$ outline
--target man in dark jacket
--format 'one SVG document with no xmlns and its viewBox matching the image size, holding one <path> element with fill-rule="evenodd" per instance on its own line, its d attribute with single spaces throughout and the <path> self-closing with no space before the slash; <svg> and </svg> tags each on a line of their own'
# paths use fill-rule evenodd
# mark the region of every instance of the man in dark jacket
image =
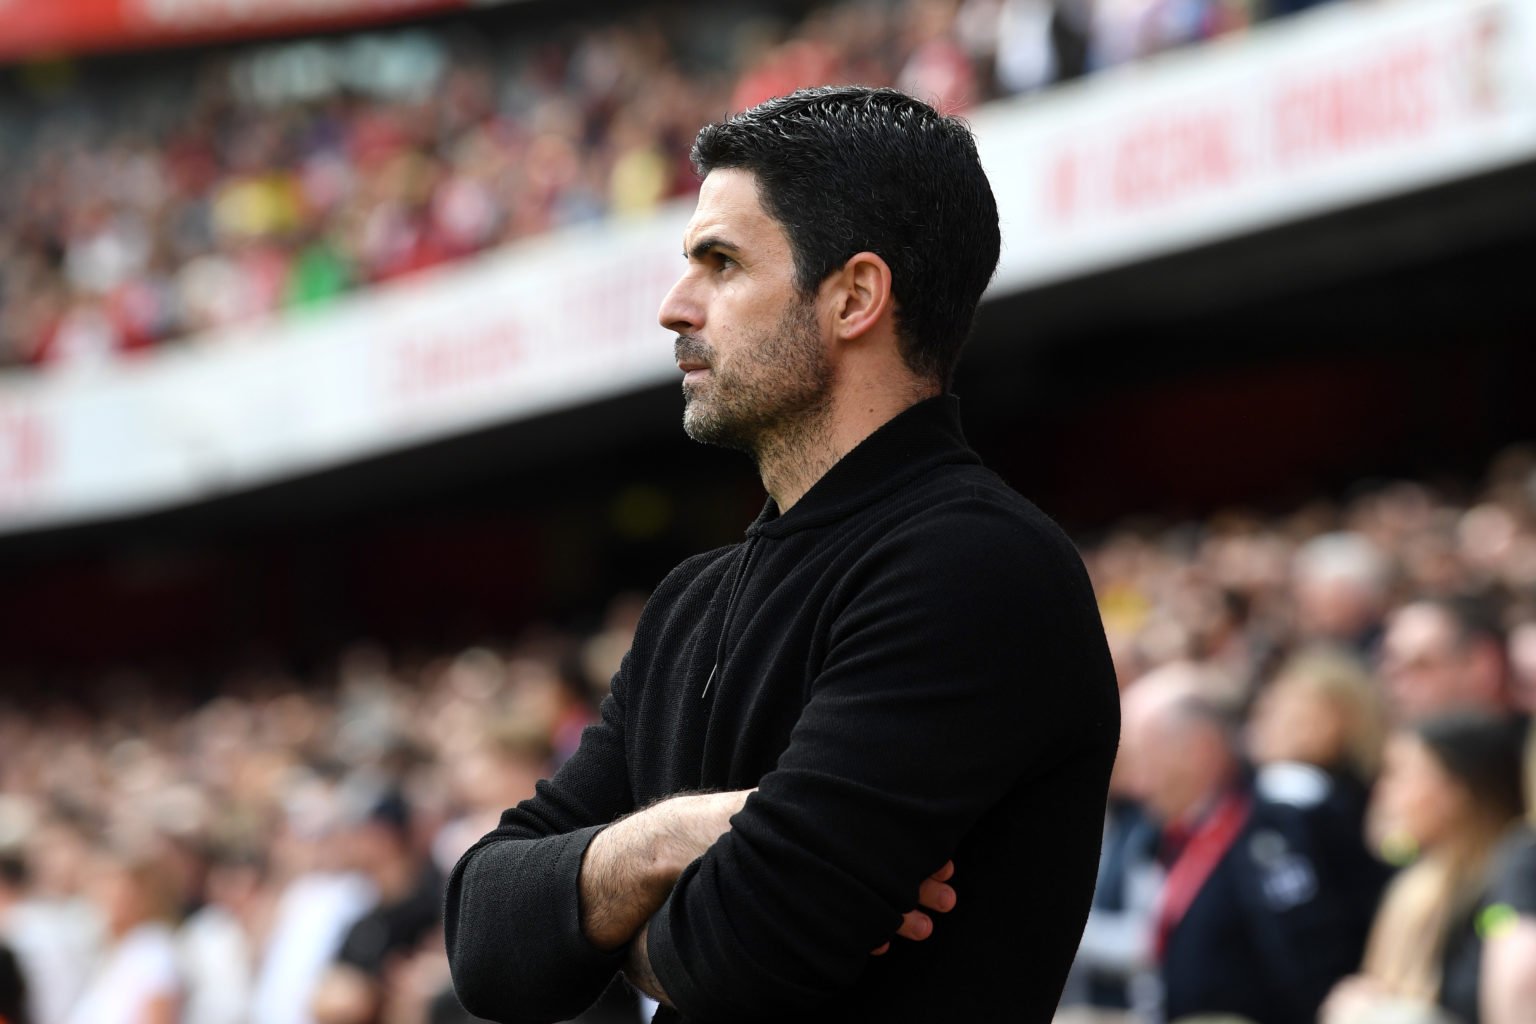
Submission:
<svg viewBox="0 0 1536 1024">
<path fill-rule="evenodd" d="M 1358 965 L 1386 870 L 1366 852 L 1358 821 L 1337 804 L 1338 791 L 1327 773 L 1310 765 L 1275 761 L 1251 776 L 1238 758 L 1232 717 L 1205 699 L 1192 696 L 1161 709 L 1153 723 L 1144 783 L 1149 809 L 1164 822 L 1159 853 L 1167 869 L 1154 935 L 1164 987 L 1163 1018 L 1170 1020 L 1207 1015 L 1240 1017 L 1262 1024 L 1311 1024 L 1331 986 Z"/>
<path fill-rule="evenodd" d="M 445 926 L 456 985 L 467 1009 L 497 1021 L 552 1021 L 576 1015 L 619 970 L 663 1004 L 657 1021 L 1050 1020 L 1089 906 L 1118 723 L 1117 691 L 1093 595 L 1076 550 L 1052 522 L 983 467 L 961 436 L 957 403 L 944 390 L 1000 251 L 996 206 L 966 126 L 890 89 L 806 89 L 702 129 L 692 155 L 705 181 L 684 241 L 685 270 L 659 310 L 684 375 L 685 429 L 696 440 L 741 448 L 754 458 L 770 499 L 741 544 L 690 558 L 651 597 L 608 700 L 574 756 L 460 861 L 450 882 Z"/>
</svg>

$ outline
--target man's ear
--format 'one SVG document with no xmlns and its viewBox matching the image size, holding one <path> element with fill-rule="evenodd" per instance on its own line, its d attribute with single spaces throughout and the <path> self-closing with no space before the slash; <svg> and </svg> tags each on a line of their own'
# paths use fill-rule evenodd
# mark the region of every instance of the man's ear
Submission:
<svg viewBox="0 0 1536 1024">
<path fill-rule="evenodd" d="M 877 254 L 868 251 L 855 254 L 830 279 L 834 333 L 839 340 L 853 340 L 863 337 L 895 311 L 895 301 L 892 289 L 892 276 L 888 264 Z"/>
</svg>

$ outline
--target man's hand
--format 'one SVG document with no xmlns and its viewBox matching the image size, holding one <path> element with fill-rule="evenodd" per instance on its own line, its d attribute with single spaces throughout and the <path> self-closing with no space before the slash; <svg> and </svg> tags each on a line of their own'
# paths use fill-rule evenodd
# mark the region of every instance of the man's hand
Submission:
<svg viewBox="0 0 1536 1024">
<path fill-rule="evenodd" d="M 667 799 L 617 821 L 594 837 L 585 854 L 580 873 L 581 920 L 584 933 L 597 949 L 613 951 L 628 943 L 665 901 L 681 872 L 730 828 L 729 819 L 740 810 L 751 790 L 687 795 Z"/>
<path fill-rule="evenodd" d="M 956 891 L 947 883 L 954 875 L 954 863 L 948 860 L 941 868 L 920 884 L 918 896 L 918 907 L 904 914 L 901 925 L 895 935 L 915 941 L 922 941 L 932 934 L 934 925 L 931 917 L 923 911 L 948 912 L 956 905 Z M 892 944 L 887 941 L 872 951 L 871 955 L 878 956 L 887 952 Z"/>
<path fill-rule="evenodd" d="M 650 963 L 647 945 L 649 922 L 639 930 L 630 947 L 623 970 L 624 977 L 635 989 L 664 1006 L 673 1007 L 671 1001 Z"/>
</svg>

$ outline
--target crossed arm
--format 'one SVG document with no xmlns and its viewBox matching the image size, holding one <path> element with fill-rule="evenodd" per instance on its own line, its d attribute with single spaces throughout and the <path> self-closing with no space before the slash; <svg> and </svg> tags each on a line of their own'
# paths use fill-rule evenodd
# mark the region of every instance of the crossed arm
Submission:
<svg viewBox="0 0 1536 1024">
<path fill-rule="evenodd" d="M 716 793 L 683 795 L 665 800 L 619 820 L 593 838 L 582 861 L 579 883 L 582 931 L 596 948 L 613 952 L 627 945 L 624 976 L 640 991 L 666 1005 L 672 1005 L 650 965 L 646 942 L 649 920 L 663 904 L 681 872 L 730 828 L 730 820 L 754 789 Z M 955 891 L 947 884 L 953 873 L 953 863 L 947 865 L 919 885 L 916 907 L 905 914 L 896 935 L 916 942 L 927 938 L 934 929 L 929 912 L 948 912 L 955 904 Z M 879 956 L 889 949 L 889 940 L 871 952 Z"/>
</svg>

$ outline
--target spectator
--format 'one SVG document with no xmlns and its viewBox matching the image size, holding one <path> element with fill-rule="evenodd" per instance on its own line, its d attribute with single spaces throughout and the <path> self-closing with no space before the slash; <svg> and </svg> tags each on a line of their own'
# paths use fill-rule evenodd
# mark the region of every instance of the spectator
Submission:
<svg viewBox="0 0 1536 1024">
<path fill-rule="evenodd" d="M 0 807 L 0 1024 L 32 1024 L 32 1001 L 27 978 L 27 971 L 9 939 L 13 909 L 23 901 L 25 890 L 25 866 L 18 854 L 6 848 L 12 837 L 6 834 L 9 823 L 6 818 L 19 816 L 19 809 Z"/>
<path fill-rule="evenodd" d="M 1508 660 L 1510 672 L 1510 696 L 1512 702 L 1518 710 L 1526 714 L 1536 714 L 1536 618 L 1520 621 L 1510 630 L 1508 638 Z"/>
<path fill-rule="evenodd" d="M 1155 974 L 1154 921 L 1165 873 L 1156 858 L 1160 827 L 1139 801 L 1148 788 L 1147 766 L 1156 759 L 1154 725 L 1176 703 L 1202 694 L 1206 680 L 1187 665 L 1169 665 L 1133 682 L 1123 690 L 1120 749 L 1111 775 L 1104 841 L 1093 902 L 1063 1000 L 1064 1005 L 1080 1004 L 1112 1011 L 1135 1011 L 1148 1019 L 1158 1012 L 1160 992 Z"/>
<path fill-rule="evenodd" d="M 1328 856 L 1337 843 L 1325 834 L 1332 820 L 1318 812 L 1327 791 L 1315 786 L 1309 792 L 1263 773 L 1251 783 L 1238 760 L 1232 716 L 1199 697 L 1176 701 L 1153 719 L 1144 783 L 1146 805 L 1164 825 L 1159 854 L 1168 869 L 1155 924 L 1167 1020 L 1206 1014 L 1230 1014 L 1262 1024 L 1310 1024 L 1329 988 L 1357 962 L 1363 924 L 1350 918 L 1363 915 L 1358 904 L 1342 898 L 1346 882 Z"/>
<path fill-rule="evenodd" d="M 1336 532 L 1312 538 L 1297 552 L 1295 564 L 1295 592 L 1299 633 L 1308 640 L 1346 645 L 1364 654 L 1376 640 L 1388 597 L 1390 564 L 1371 539 L 1356 532 Z"/>
<path fill-rule="evenodd" d="M 1059 81 L 1077 77 L 1084 72 L 1090 27 L 1091 9 L 1087 0 L 1004 0 L 995 4 L 988 0 L 972 0 L 966 5 L 972 18 L 980 19 L 982 6 L 989 6 L 992 23 L 986 31 L 976 31 L 976 44 L 990 43 L 992 50 L 982 52 L 993 59 L 995 79 L 999 90 L 1006 94 L 1033 92 Z"/>
<path fill-rule="evenodd" d="M 9 904 L 0 914 L 0 931 L 22 962 L 31 996 L 32 1016 L 36 1024 L 62 1024 L 81 991 L 81 979 L 96 956 L 102 940 L 99 916 L 81 892 L 89 867 L 91 837 L 79 816 L 60 807 L 42 817 L 26 812 L 25 845 L 7 855 L 0 888 L 8 892 L 0 901 Z"/>
<path fill-rule="evenodd" d="M 31 1000 L 25 972 L 19 958 L 8 942 L 12 908 L 22 901 L 25 885 L 25 868 L 20 858 L 9 851 L 0 850 L 0 1024 L 29 1024 L 31 1017 Z"/>
<path fill-rule="evenodd" d="M 905 49 L 909 55 L 896 77 L 896 87 L 931 104 L 945 113 L 963 112 L 979 100 L 975 72 L 970 60 L 953 35 L 952 24 L 955 14 L 955 4 L 949 0 L 910 0 L 906 10 Z"/>
<path fill-rule="evenodd" d="M 417 951 L 428 937 L 436 936 L 442 912 L 443 876 L 429 858 L 420 855 L 414 845 L 410 807 L 398 792 L 390 791 L 378 796 L 355 827 L 350 838 L 353 862 L 377 887 L 378 903 L 349 929 L 333 964 L 322 978 L 314 997 L 314 1016 L 317 1024 L 373 1024 L 384 1011 L 387 977 L 397 964 Z"/>
<path fill-rule="evenodd" d="M 161 862 L 139 851 L 113 850 L 98 854 L 92 895 L 102 914 L 110 946 L 68 1018 L 69 1024 L 178 1024 L 183 991 L 172 925 L 178 913 L 176 882 Z"/>
<path fill-rule="evenodd" d="M 0 1024 L 30 1024 L 29 997 L 25 979 L 14 953 L 5 944 L 0 944 Z"/>
<path fill-rule="evenodd" d="M 1381 784 L 1375 795 L 1402 848 L 1418 851 L 1418 859 L 1392 882 L 1373 926 L 1361 973 L 1342 981 L 1329 997 L 1322 1016 L 1323 1024 L 1341 1024 L 1382 1019 L 1433 1019 L 1441 1010 L 1468 1024 L 1479 1022 L 1479 978 L 1483 948 L 1477 923 L 1490 905 L 1489 873 L 1493 854 L 1523 813 L 1520 755 L 1522 728 L 1504 716 L 1464 711 L 1428 718 L 1398 732 L 1389 743 Z"/>
<path fill-rule="evenodd" d="M 263 873 L 259 855 L 225 846 L 210 853 L 205 886 L 206 901 L 191 914 L 179 930 L 178 941 L 182 970 L 186 983 L 186 998 L 180 1024 L 243 1024 L 247 1020 L 253 984 L 254 954 L 251 940 Z"/>
<path fill-rule="evenodd" d="M 1274 798 L 1309 808 L 1307 817 L 1316 856 L 1326 865 L 1335 885 L 1333 898 L 1344 910 L 1336 924 L 1341 945 L 1363 951 L 1371 921 L 1389 875 L 1388 867 L 1369 852 L 1365 840 L 1370 787 L 1377 777 L 1385 735 L 1385 711 L 1378 684 L 1355 657 L 1337 649 L 1313 648 L 1293 656 L 1260 695 L 1249 719 L 1249 753 L 1259 772 L 1260 787 Z"/>
<path fill-rule="evenodd" d="M 1536 728 L 1527 723 L 1525 777 L 1528 825 L 1510 838 L 1496 857 L 1494 879 L 1487 907 L 1479 917 L 1484 944 L 1479 1007 L 1484 1024 L 1532 1024 L 1536 1019 L 1536 829 L 1536 736 Z"/>
<path fill-rule="evenodd" d="M 273 869 L 281 884 L 255 984 L 250 1010 L 253 1024 L 314 1024 L 310 1006 L 316 989 L 351 927 L 376 900 L 375 884 L 351 867 L 342 848 L 335 772 L 322 765 L 322 771 L 299 773 L 297 781 L 290 781 L 285 823 L 273 848 Z"/>
<path fill-rule="evenodd" d="M 1249 751 L 1255 764 L 1295 763 L 1324 769 L 1363 811 L 1366 793 L 1377 774 L 1384 740 L 1385 712 L 1379 688 L 1358 659 L 1342 651 L 1323 648 L 1305 650 L 1290 659 L 1259 696 L 1251 716 Z"/>
<path fill-rule="evenodd" d="M 488 724 L 482 737 L 466 751 L 450 753 L 450 765 L 465 814 L 441 827 L 433 843 L 433 861 L 445 875 L 472 844 L 495 828 L 502 812 L 533 795 L 536 782 L 551 775 L 552 749 L 550 732 L 525 719 L 513 719 Z"/>
<path fill-rule="evenodd" d="M 1497 712 L 1507 707 L 1506 672 L 1504 638 L 1497 618 L 1485 602 L 1472 597 L 1422 599 L 1405 605 L 1391 616 L 1382 645 L 1381 667 L 1390 706 L 1398 721 L 1409 722 L 1454 710 L 1479 708 Z"/>
</svg>

